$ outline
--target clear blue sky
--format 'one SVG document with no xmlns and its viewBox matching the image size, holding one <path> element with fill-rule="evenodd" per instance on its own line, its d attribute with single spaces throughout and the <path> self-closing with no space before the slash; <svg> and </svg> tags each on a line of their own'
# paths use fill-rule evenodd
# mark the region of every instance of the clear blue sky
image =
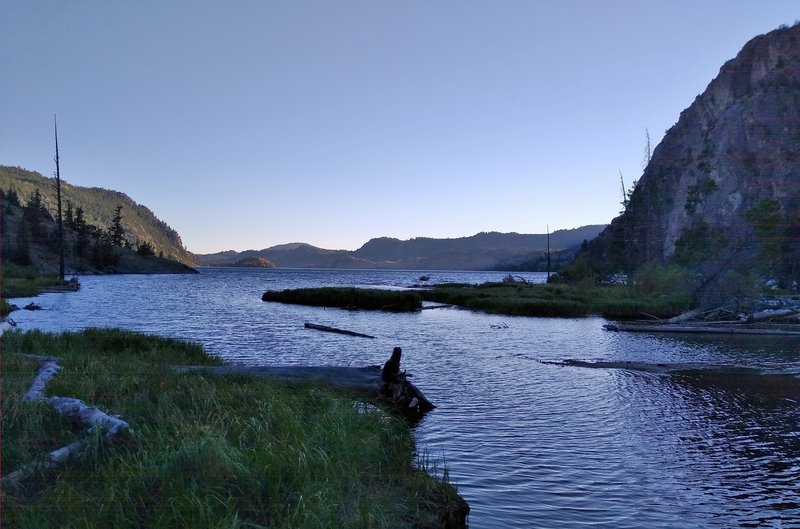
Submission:
<svg viewBox="0 0 800 529">
<path fill-rule="evenodd" d="M 750 38 L 800 18 L 800 4 L 794 0 L 590 1 L 569 0 L 237 1 L 0 1 L 0 164 L 20 166 L 50 176 L 54 173 L 52 119 L 58 114 L 62 177 L 72 184 L 118 189 L 148 207 L 180 233 L 189 250 L 200 253 L 230 249 L 241 250 L 299 241 L 327 248 L 355 249 L 372 237 L 459 237 L 490 230 L 530 233 L 609 222 L 620 210 L 620 169 L 627 184 L 640 176 L 647 128 L 654 148 L 679 115 Z"/>
</svg>

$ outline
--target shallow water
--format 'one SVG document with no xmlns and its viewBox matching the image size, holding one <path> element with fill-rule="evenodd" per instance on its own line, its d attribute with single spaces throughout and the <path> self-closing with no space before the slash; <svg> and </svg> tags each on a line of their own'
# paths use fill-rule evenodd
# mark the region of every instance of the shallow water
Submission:
<svg viewBox="0 0 800 529">
<path fill-rule="evenodd" d="M 707 377 L 701 373 L 657 374 L 622 370 L 564 367 L 541 362 L 567 359 L 699 363 L 713 367 L 752 367 L 763 373 L 800 373 L 800 340 L 758 337 L 712 338 L 604 332 L 602 318 L 551 319 L 486 315 L 452 308 L 429 310 L 414 314 L 386 314 L 263 303 L 260 298 L 264 290 L 316 286 L 361 286 L 401 288 L 418 283 L 421 275 L 431 275 L 431 282 L 478 282 L 503 279 L 504 273 L 226 269 L 204 269 L 196 276 L 98 276 L 81 278 L 82 290 L 72 294 L 46 294 L 35 299 L 45 310 L 12 314 L 21 329 L 69 330 L 113 326 L 193 340 L 230 362 L 246 364 L 382 364 L 396 344 L 404 348 L 403 366 L 414 374 L 414 381 L 438 407 L 415 429 L 420 448 L 447 465 L 450 477 L 471 506 L 470 527 L 800 527 L 800 411 L 794 397 L 742 380 L 732 385 L 730 377 Z M 306 320 L 377 336 L 374 340 L 326 333 L 303 328 Z M 521 274 L 531 281 L 543 281 L 543 274 Z"/>
</svg>

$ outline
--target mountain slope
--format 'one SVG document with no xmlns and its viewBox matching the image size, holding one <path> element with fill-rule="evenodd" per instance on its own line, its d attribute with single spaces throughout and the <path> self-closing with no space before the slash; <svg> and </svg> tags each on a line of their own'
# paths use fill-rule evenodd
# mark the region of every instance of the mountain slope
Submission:
<svg viewBox="0 0 800 529">
<path fill-rule="evenodd" d="M 488 232 L 467 237 L 448 239 L 422 238 L 403 240 L 386 237 L 372 239 L 355 251 L 327 250 L 301 243 L 284 244 L 261 250 L 250 250 L 242 252 L 229 251 L 195 256 L 202 265 L 213 266 L 226 266 L 244 258 L 263 257 L 281 267 L 356 268 L 383 268 L 433 270 L 437 269 L 470 270 L 499 269 L 504 265 L 518 268 L 520 264 L 533 261 L 547 250 L 547 234 L 530 235 L 526 234 Z M 597 235 L 605 226 L 587 226 L 576 229 L 556 231 L 549 236 L 552 251 L 575 247 Z"/>
<path fill-rule="evenodd" d="M 656 148 L 624 212 L 589 246 L 588 259 L 594 267 L 609 272 L 634 269 L 645 263 L 677 263 L 698 270 L 709 282 L 732 270 L 755 270 L 778 277 L 787 285 L 799 280 L 800 190 L 800 24 L 756 37 L 747 43 L 735 58 L 723 65 L 718 75 L 681 115 Z"/>
<path fill-rule="evenodd" d="M 62 210 L 66 211 L 67 202 L 71 203 L 73 208 L 82 207 L 85 221 L 98 227 L 104 229 L 111 225 L 117 205 L 122 206 L 122 224 L 125 231 L 125 239 L 133 245 L 146 242 L 151 244 L 156 254 L 163 254 L 164 257 L 190 266 L 195 264 L 192 255 L 185 249 L 178 233 L 164 222 L 157 218 L 153 212 L 146 207 L 137 203 L 123 193 L 105 189 L 74 186 L 62 180 Z M 13 188 L 19 196 L 20 201 L 24 204 L 37 188 L 42 194 L 44 205 L 54 218 L 56 211 L 55 178 L 47 178 L 36 172 L 16 167 L 0 166 L 0 189 L 7 191 Z"/>
</svg>

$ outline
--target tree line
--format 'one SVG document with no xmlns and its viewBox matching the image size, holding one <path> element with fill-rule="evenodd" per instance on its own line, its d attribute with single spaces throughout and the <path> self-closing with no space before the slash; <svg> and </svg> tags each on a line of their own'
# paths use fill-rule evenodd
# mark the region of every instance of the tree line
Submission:
<svg viewBox="0 0 800 529">
<path fill-rule="evenodd" d="M 59 237 L 55 219 L 45 203 L 45 199 L 39 189 L 35 189 L 23 204 L 16 190 L 12 187 L 6 190 L 0 189 L 0 199 L 2 203 L 0 210 L 0 224 L 4 229 L 5 246 L 2 258 L 20 266 L 29 266 L 35 263 L 32 252 L 35 244 L 49 253 L 59 254 Z M 115 248 L 127 248 L 145 257 L 155 255 L 155 250 L 152 244 L 146 241 L 139 241 L 134 245 L 126 236 L 121 204 L 116 206 L 114 215 L 109 225 L 105 227 L 100 227 L 86 221 L 84 208 L 67 200 L 63 220 L 63 225 L 65 229 L 64 248 L 77 270 L 85 270 L 90 267 L 103 269 L 114 266 L 119 262 L 119 251 Z M 16 233 L 9 233 L 7 228 L 16 225 Z"/>
</svg>

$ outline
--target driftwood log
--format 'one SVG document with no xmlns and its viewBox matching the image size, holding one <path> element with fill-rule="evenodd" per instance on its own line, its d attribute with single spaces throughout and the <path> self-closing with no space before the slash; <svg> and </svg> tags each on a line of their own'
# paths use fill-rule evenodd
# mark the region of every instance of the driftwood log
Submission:
<svg viewBox="0 0 800 529">
<path fill-rule="evenodd" d="M 693 309 L 682 313 L 666 320 L 655 319 L 661 323 L 695 325 L 721 325 L 725 324 L 738 325 L 771 322 L 785 323 L 792 320 L 797 321 L 800 317 L 800 305 L 796 298 L 783 298 L 756 301 L 757 310 L 748 313 L 740 311 L 730 310 L 735 307 L 724 306 L 708 310 Z"/>
<path fill-rule="evenodd" d="M 610 323 L 603 326 L 606 330 L 613 331 L 638 332 L 661 332 L 686 333 L 733 334 L 768 335 L 795 336 L 800 337 L 800 326 L 792 325 L 764 324 L 760 326 L 756 324 L 721 322 L 694 323 L 686 322 L 681 324 L 659 323 Z"/>
<path fill-rule="evenodd" d="M 765 309 L 767 310 L 758 311 L 753 313 L 747 317 L 747 322 L 758 322 L 765 321 L 777 318 L 785 318 L 785 317 L 797 315 L 799 311 L 792 309 Z"/>
<path fill-rule="evenodd" d="M 103 432 L 106 439 L 112 439 L 130 432 L 128 423 L 120 418 L 109 415 L 95 407 L 89 406 L 79 399 L 59 396 L 46 397 L 44 393 L 47 384 L 62 368 L 55 357 L 28 355 L 20 355 L 39 362 L 39 368 L 30 388 L 22 398 L 23 402 L 41 402 L 49 405 L 55 409 L 58 413 L 87 426 L 87 432 L 91 434 L 98 431 Z M 46 457 L 44 461 L 26 465 L 2 478 L 2 484 L 7 485 L 14 485 L 22 478 L 38 470 L 52 469 L 74 457 L 88 445 L 88 439 L 81 439 L 51 452 Z"/>
<path fill-rule="evenodd" d="M 395 347 L 389 360 L 385 363 L 381 373 L 381 380 L 379 392 L 383 399 L 398 407 L 405 413 L 420 415 L 432 410 L 436 407 L 430 402 L 418 388 L 408 381 L 410 374 L 400 370 L 402 351 L 400 347 Z"/>
<path fill-rule="evenodd" d="M 340 329 L 315 323 L 307 322 L 303 325 L 307 328 L 327 332 L 335 333 L 357 337 L 361 337 L 374 339 L 375 337 L 370 335 L 348 330 Z"/>
<path fill-rule="evenodd" d="M 413 375 L 400 370 L 401 348 L 396 347 L 382 370 L 380 366 L 354 367 L 330 366 L 250 366 L 236 365 L 212 367 L 204 366 L 172 366 L 178 372 L 208 372 L 218 375 L 241 375 L 253 377 L 282 379 L 290 381 L 310 381 L 322 383 L 338 389 L 345 390 L 364 398 L 376 400 L 401 413 L 411 419 L 416 420 L 435 407 L 416 386 L 407 379 Z"/>
</svg>

